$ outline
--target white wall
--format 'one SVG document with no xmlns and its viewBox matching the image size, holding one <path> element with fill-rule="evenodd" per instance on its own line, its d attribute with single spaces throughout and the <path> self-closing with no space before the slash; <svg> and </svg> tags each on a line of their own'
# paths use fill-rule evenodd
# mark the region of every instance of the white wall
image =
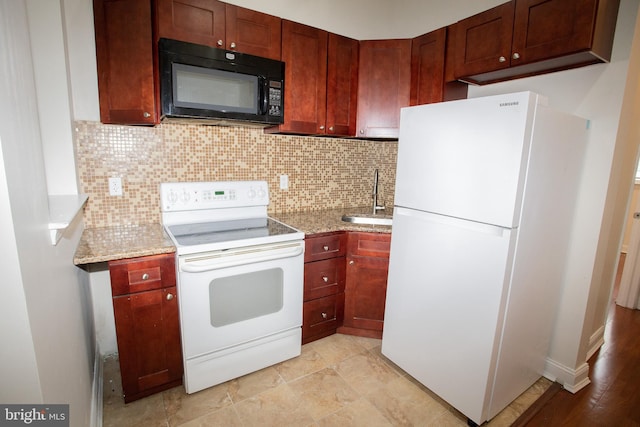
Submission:
<svg viewBox="0 0 640 427">
<path fill-rule="evenodd" d="M 85 427 L 90 424 L 93 360 L 93 331 L 87 274 L 73 265 L 73 256 L 82 232 L 82 220 L 76 220 L 56 247 L 50 244 L 48 230 L 49 217 L 47 183 L 38 115 L 38 98 L 35 87 L 26 4 L 25 0 L 0 0 L 0 199 L 0 229 L 2 233 L 0 269 L 3 273 L 0 325 L 2 348 L 0 352 L 0 400 L 4 403 L 70 403 L 71 426 Z"/>
<path fill-rule="evenodd" d="M 550 356 L 549 374 L 565 384 L 566 388 L 576 390 L 588 383 L 586 359 L 591 351 L 590 342 L 596 343 L 600 342 L 604 328 L 615 266 L 611 266 L 604 253 L 598 253 L 599 244 L 605 239 L 619 239 L 620 234 L 609 236 L 608 229 L 603 228 L 609 219 L 605 218 L 605 208 L 616 141 L 633 35 L 638 7 L 638 2 L 634 0 L 621 0 L 611 63 L 597 65 L 551 74 L 481 87 L 470 87 L 469 96 L 474 97 L 520 90 L 533 90 L 549 97 L 549 104 L 558 109 L 576 114 L 591 120 L 590 136 L 581 184 L 578 190 L 578 214 L 575 218 L 568 265 Z"/>
</svg>

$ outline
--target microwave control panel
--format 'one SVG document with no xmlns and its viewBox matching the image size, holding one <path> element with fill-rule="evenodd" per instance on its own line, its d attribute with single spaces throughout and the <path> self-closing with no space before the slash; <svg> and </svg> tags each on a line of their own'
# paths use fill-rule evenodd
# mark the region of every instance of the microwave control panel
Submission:
<svg viewBox="0 0 640 427">
<path fill-rule="evenodd" d="M 282 116 L 282 82 L 278 81 L 269 81 L 269 86 L 268 115 L 278 117 Z"/>
</svg>

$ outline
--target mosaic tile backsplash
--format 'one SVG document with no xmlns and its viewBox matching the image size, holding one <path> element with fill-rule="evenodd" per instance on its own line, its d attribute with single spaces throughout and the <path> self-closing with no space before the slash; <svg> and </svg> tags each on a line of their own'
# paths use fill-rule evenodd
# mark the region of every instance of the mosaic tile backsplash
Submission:
<svg viewBox="0 0 640 427">
<path fill-rule="evenodd" d="M 392 207 L 397 151 L 397 142 L 264 134 L 262 129 L 181 124 L 163 124 L 153 127 L 104 125 L 96 122 L 75 122 L 76 134 L 76 152 L 80 191 L 90 197 L 84 212 L 85 225 L 90 228 L 122 225 L 160 223 L 159 183 L 164 182 L 242 180 L 267 180 L 270 193 L 269 213 L 293 212 L 370 205 L 374 170 L 379 169 L 379 201 Z M 108 177 L 122 177 L 123 196 L 110 196 L 108 190 Z M 289 190 L 280 190 L 279 184 L 282 173 L 289 176 Z"/>
</svg>

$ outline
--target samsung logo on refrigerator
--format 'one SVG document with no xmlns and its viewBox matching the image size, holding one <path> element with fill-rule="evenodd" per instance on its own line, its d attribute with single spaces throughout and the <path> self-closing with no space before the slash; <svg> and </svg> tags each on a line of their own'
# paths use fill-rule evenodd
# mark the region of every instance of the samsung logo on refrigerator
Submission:
<svg viewBox="0 0 640 427">
<path fill-rule="evenodd" d="M 500 107 L 507 107 L 520 105 L 518 101 L 514 101 L 512 102 L 504 102 L 499 104 Z"/>
</svg>

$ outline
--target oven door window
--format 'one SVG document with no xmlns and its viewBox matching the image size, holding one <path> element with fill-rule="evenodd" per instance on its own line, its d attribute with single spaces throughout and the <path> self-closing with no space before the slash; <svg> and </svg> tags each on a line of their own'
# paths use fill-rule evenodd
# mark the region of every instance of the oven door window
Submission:
<svg viewBox="0 0 640 427">
<path fill-rule="evenodd" d="M 283 288 L 284 284 L 283 271 L 280 267 L 236 275 L 217 278 L 209 283 L 210 315 L 211 326 L 220 327 L 278 312 L 283 308 Z"/>
<path fill-rule="evenodd" d="M 258 114 L 258 106 L 259 80 L 257 76 L 181 64 L 173 62 L 172 67 L 173 91 L 173 102 L 176 107 L 254 114 Z"/>
</svg>

